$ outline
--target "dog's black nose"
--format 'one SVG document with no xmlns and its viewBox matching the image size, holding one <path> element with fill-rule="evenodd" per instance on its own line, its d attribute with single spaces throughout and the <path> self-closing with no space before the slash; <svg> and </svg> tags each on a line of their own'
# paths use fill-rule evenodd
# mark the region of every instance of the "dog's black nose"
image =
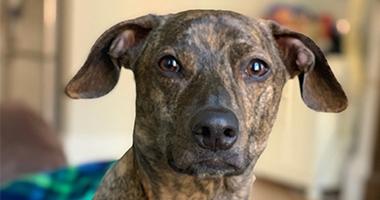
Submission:
<svg viewBox="0 0 380 200">
<path fill-rule="evenodd" d="M 238 137 L 238 121 L 235 115 L 231 111 L 227 110 L 208 110 L 206 109 L 201 111 L 194 115 L 191 121 L 191 126 L 192 134 L 197 142 L 201 147 L 215 151 L 218 150 L 226 150 L 231 148 L 236 141 Z"/>
</svg>

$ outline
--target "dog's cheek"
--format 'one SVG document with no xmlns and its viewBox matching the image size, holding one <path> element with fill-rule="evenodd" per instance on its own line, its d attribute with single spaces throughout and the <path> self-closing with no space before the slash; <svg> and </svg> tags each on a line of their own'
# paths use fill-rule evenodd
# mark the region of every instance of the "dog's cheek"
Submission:
<svg viewBox="0 0 380 200">
<path fill-rule="evenodd" d="M 252 157 L 257 157 L 261 155 L 266 146 L 270 131 L 271 131 L 274 121 L 275 120 L 279 102 L 279 93 L 281 93 L 278 88 L 271 86 L 267 86 L 265 90 L 262 91 L 258 97 L 256 102 L 255 102 L 253 110 L 254 110 L 253 114 L 248 121 L 249 126 L 248 130 L 250 130 L 248 134 L 248 143 L 249 155 Z"/>
<path fill-rule="evenodd" d="M 152 119 L 158 123 L 154 127 L 160 126 L 160 122 L 168 122 L 173 121 L 174 115 L 174 110 L 173 95 L 177 89 L 178 86 L 169 79 L 161 76 L 155 68 L 151 67 L 143 68 L 143 66 L 138 66 L 142 68 L 135 72 L 136 76 L 137 104 L 141 104 L 139 112 L 147 118 Z M 153 65 L 149 63 L 144 63 L 144 65 L 151 66 Z M 148 79 L 142 77 L 150 77 Z"/>
<path fill-rule="evenodd" d="M 174 132 L 175 128 L 173 122 L 173 118 L 171 114 L 170 102 L 168 102 L 168 98 L 170 95 L 164 93 L 158 86 L 154 79 L 142 79 L 139 77 L 144 77 L 152 73 L 140 70 L 136 78 L 136 92 L 137 90 L 136 99 L 136 124 L 135 129 L 139 129 L 139 131 L 135 131 L 134 139 L 139 145 L 142 151 L 152 151 L 161 156 L 157 159 L 161 161 L 166 152 L 166 147 L 168 142 L 166 139 L 168 133 Z"/>
</svg>

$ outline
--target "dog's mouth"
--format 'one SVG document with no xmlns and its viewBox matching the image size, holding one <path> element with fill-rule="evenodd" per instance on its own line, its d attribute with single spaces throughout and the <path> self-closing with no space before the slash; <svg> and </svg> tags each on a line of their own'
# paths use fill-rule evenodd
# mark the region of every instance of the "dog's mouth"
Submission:
<svg viewBox="0 0 380 200">
<path fill-rule="evenodd" d="M 169 164 L 171 168 L 177 172 L 186 174 L 194 176 L 216 176 L 231 175 L 235 174 L 238 169 L 237 167 L 228 163 L 218 160 L 207 160 L 199 162 L 194 163 L 189 166 L 185 168 L 181 168 L 177 166 L 174 160 L 169 160 Z"/>
<path fill-rule="evenodd" d="M 185 165 L 181 165 L 174 159 L 172 154 L 170 152 L 168 155 L 168 163 L 171 168 L 175 171 L 179 173 L 187 174 L 192 176 L 211 177 L 226 176 L 242 174 L 247 165 L 238 165 L 237 162 L 234 162 L 234 159 L 228 160 L 229 159 L 224 159 L 218 156 L 209 156 L 203 159 L 190 162 Z"/>
</svg>

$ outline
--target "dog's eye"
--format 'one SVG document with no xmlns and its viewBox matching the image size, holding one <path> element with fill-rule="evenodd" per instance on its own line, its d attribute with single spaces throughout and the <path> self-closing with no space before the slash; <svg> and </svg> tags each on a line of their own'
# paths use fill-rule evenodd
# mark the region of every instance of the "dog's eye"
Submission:
<svg viewBox="0 0 380 200">
<path fill-rule="evenodd" d="M 165 72 L 169 72 L 178 73 L 181 69 L 181 67 L 178 61 L 172 56 L 165 56 L 161 58 L 159 62 L 159 67 L 161 71 Z"/>
<path fill-rule="evenodd" d="M 269 71 L 269 68 L 267 64 L 263 61 L 259 59 L 253 59 L 249 64 L 247 67 L 246 72 L 248 75 L 249 76 L 255 78 L 261 78 L 265 76 Z"/>
</svg>

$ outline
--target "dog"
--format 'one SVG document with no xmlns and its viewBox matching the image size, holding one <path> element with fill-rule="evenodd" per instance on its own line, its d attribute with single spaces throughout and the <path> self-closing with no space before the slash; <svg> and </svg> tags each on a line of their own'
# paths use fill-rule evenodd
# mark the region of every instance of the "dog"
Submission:
<svg viewBox="0 0 380 200">
<path fill-rule="evenodd" d="M 96 193 L 94 199 L 246 199 L 252 198 L 251 189 L 255 178 L 253 170 L 257 160 L 266 146 L 269 134 L 275 120 L 283 87 L 287 80 L 297 76 L 299 80 L 302 98 L 306 105 L 314 110 L 322 112 L 341 112 L 347 107 L 347 98 L 342 88 L 334 76 L 322 52 L 312 40 L 303 34 L 292 31 L 270 20 L 252 19 L 234 12 L 217 10 L 192 10 L 161 16 L 155 15 L 148 15 L 116 24 L 100 36 L 92 48 L 86 62 L 66 87 L 66 94 L 72 98 L 95 98 L 105 95 L 113 89 L 117 82 L 122 66 L 134 72 L 136 87 L 136 117 L 133 135 L 133 145 L 119 161 L 108 171 Z"/>
</svg>

